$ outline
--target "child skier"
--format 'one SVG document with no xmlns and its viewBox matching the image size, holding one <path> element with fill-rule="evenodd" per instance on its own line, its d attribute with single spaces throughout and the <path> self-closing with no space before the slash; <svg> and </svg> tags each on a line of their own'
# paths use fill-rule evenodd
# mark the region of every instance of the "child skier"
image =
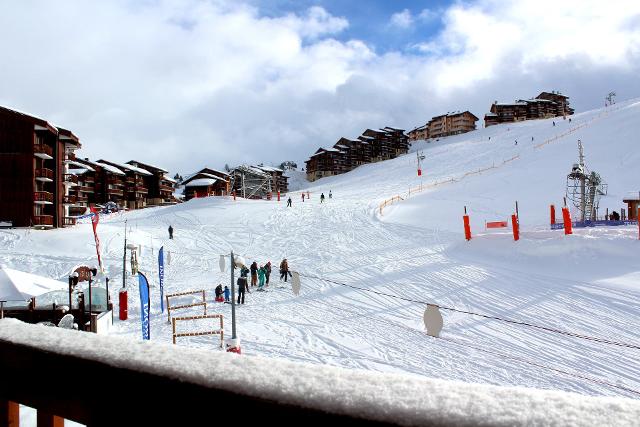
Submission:
<svg viewBox="0 0 640 427">
<path fill-rule="evenodd" d="M 264 266 L 261 266 L 257 271 L 259 283 L 258 286 L 258 290 L 262 291 L 264 290 L 265 280 L 266 271 Z"/>
<path fill-rule="evenodd" d="M 225 285 L 224 292 L 225 303 L 229 303 L 230 301 L 230 290 L 227 285 L 226 287 Z"/>
</svg>

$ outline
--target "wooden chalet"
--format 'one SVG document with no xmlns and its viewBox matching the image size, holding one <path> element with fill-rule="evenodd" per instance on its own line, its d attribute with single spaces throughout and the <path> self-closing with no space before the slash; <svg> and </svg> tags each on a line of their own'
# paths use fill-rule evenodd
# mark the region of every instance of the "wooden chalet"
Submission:
<svg viewBox="0 0 640 427">
<path fill-rule="evenodd" d="M 279 192 L 283 194 L 288 192 L 288 177 L 284 175 L 284 171 L 282 169 L 271 166 L 255 166 L 255 168 L 259 169 L 268 174 L 271 175 L 271 184 L 272 192 Z"/>
<path fill-rule="evenodd" d="M 146 187 L 145 178 L 153 177 L 153 174 L 146 170 L 130 164 L 121 164 L 101 159 L 97 161 L 99 163 L 109 165 L 118 169 L 125 173 L 124 184 L 124 200 L 128 209 L 140 209 L 146 207 L 148 188 Z"/>
<path fill-rule="evenodd" d="M 224 196 L 230 194 L 231 190 L 231 175 L 225 172 L 209 168 L 203 168 L 203 169 L 186 178 L 182 183 L 184 187 L 184 192 L 185 200 L 189 200 L 193 198 L 213 196 Z"/>
<path fill-rule="evenodd" d="M 424 140 L 429 138 L 429 127 L 427 122 L 426 124 L 417 127 L 407 132 L 407 136 L 409 137 L 409 141 L 417 141 Z"/>
<path fill-rule="evenodd" d="M 468 111 L 463 112 L 459 112 L 449 113 L 434 117 L 426 124 L 427 129 L 426 130 L 427 138 L 432 139 L 465 133 L 476 129 L 476 122 L 480 119 Z"/>
<path fill-rule="evenodd" d="M 75 159 L 79 164 L 89 166 L 92 170 L 85 172 L 82 181 L 79 177 L 77 182 L 83 182 L 83 186 L 77 185 L 76 190 L 79 198 L 85 196 L 88 204 L 104 205 L 109 202 L 113 202 L 120 208 L 126 208 L 127 204 L 126 198 L 125 185 L 126 175 L 124 171 L 110 164 L 90 161 L 86 158 L 84 159 Z"/>
<path fill-rule="evenodd" d="M 355 140 L 341 138 L 333 147 L 328 149 L 320 148 L 305 162 L 307 175 L 307 180 L 312 181 L 321 178 L 345 173 L 363 164 L 391 159 L 408 152 L 409 146 L 409 139 L 404 130 L 390 127 L 386 127 L 378 130 L 368 129 Z"/>
<path fill-rule="evenodd" d="M 541 100 L 546 100 L 554 102 L 557 105 L 556 110 L 556 116 L 565 116 L 574 114 L 574 110 L 569 105 L 568 97 L 563 95 L 555 91 L 550 92 L 542 92 L 534 99 Z"/>
<path fill-rule="evenodd" d="M 132 160 L 126 163 L 128 164 L 147 171 L 152 175 L 145 175 L 142 177 L 148 191 L 146 203 L 149 206 L 156 206 L 161 205 L 174 204 L 175 200 L 173 196 L 174 194 L 176 181 L 167 176 L 168 171 L 161 168 L 143 163 L 136 160 Z"/>
<path fill-rule="evenodd" d="M 81 147 L 79 140 L 71 131 L 57 127 L 43 119 L 4 107 L 0 107 L 0 201 L 0 222 L 19 227 L 31 226 L 45 228 L 62 227 L 75 223 L 69 216 L 69 186 L 67 180 L 67 160 L 72 160 L 75 156 L 75 151 Z"/>
<path fill-rule="evenodd" d="M 78 160 L 67 161 L 68 170 L 64 180 L 69 183 L 69 196 L 66 196 L 69 207 L 69 215 L 73 218 L 82 215 L 86 214 L 91 203 L 96 203 L 95 196 L 96 169 L 87 162 L 83 163 Z"/>
<path fill-rule="evenodd" d="M 524 100 L 518 100 L 513 103 L 499 103 L 495 101 L 490 108 L 490 112 L 485 115 L 485 127 L 502 123 L 506 123 L 537 119 L 542 119 L 556 117 L 565 117 L 574 113 L 573 109 L 569 107 L 568 97 L 555 92 L 543 92 L 535 98 Z"/>
</svg>

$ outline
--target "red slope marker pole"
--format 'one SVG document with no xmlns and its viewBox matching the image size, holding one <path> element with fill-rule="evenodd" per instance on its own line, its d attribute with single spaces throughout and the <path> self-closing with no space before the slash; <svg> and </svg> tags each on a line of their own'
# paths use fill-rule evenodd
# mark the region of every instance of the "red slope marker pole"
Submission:
<svg viewBox="0 0 640 427">
<path fill-rule="evenodd" d="M 465 216 L 464 214 L 463 218 L 465 237 L 467 241 L 471 240 L 471 231 L 470 226 L 469 217 L 467 214 L 466 205 L 464 208 Z"/>
<path fill-rule="evenodd" d="M 555 218 L 555 207 L 552 203 L 552 205 L 550 205 L 550 224 L 553 225 L 556 223 Z"/>
</svg>

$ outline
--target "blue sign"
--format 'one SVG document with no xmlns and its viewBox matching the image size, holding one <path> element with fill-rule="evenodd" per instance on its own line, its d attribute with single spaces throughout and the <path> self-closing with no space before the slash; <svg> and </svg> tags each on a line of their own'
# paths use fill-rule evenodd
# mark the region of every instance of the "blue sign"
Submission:
<svg viewBox="0 0 640 427">
<path fill-rule="evenodd" d="M 159 276 L 160 301 L 161 303 L 161 311 L 163 314 L 164 310 L 163 290 L 164 280 L 164 268 L 163 251 L 163 247 L 161 247 L 159 251 L 158 257 L 158 261 L 159 267 L 158 266 Z"/>
<path fill-rule="evenodd" d="M 141 303 L 141 309 L 140 311 L 141 315 L 142 333 L 143 340 L 150 340 L 150 298 L 149 285 L 145 275 L 138 271 L 139 283 L 139 291 Z"/>
<path fill-rule="evenodd" d="M 635 220 L 597 220 L 593 221 L 587 220 L 589 221 L 578 221 L 572 222 L 572 227 L 577 228 L 593 227 L 608 226 L 623 226 L 636 225 L 639 223 Z M 564 227 L 563 223 L 559 223 L 555 224 L 551 224 L 551 229 L 554 230 L 565 228 Z"/>
</svg>

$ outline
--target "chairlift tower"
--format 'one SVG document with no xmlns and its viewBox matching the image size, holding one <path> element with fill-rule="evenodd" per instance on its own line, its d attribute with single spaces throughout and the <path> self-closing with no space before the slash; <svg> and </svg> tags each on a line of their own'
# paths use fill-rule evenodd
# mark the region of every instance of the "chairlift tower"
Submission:
<svg viewBox="0 0 640 427">
<path fill-rule="evenodd" d="M 566 196 L 580 212 L 580 221 L 587 221 L 595 220 L 599 204 L 600 197 L 607 194 L 607 189 L 608 185 L 604 182 L 599 174 L 595 172 L 589 172 L 585 165 L 583 147 L 582 143 L 578 139 L 579 163 L 573 165 L 571 172 L 567 175 Z"/>
</svg>

